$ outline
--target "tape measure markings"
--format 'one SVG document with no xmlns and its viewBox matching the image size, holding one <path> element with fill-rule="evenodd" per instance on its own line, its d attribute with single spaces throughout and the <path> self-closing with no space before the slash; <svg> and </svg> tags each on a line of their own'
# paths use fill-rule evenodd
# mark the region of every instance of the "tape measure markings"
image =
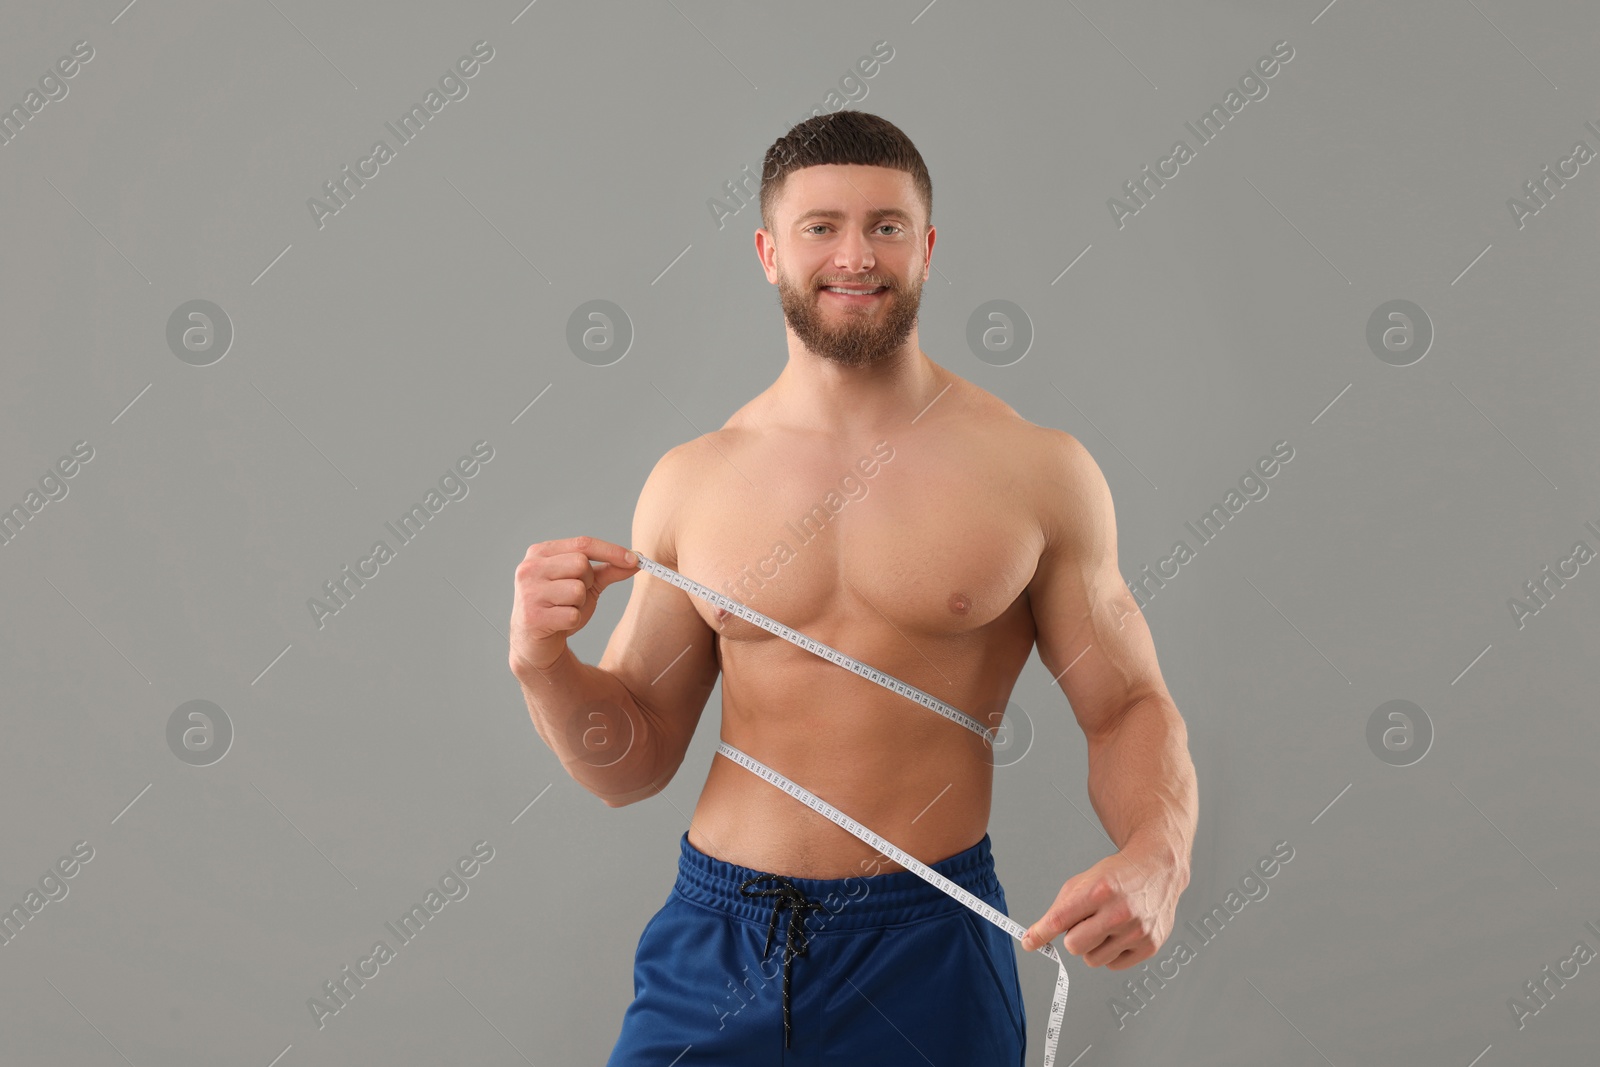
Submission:
<svg viewBox="0 0 1600 1067">
<path fill-rule="evenodd" d="M 911 699 L 980 734 L 992 744 L 996 730 L 981 726 L 973 717 L 908 684 L 867 665 L 677 573 L 642 554 L 637 554 L 641 569 L 710 602 L 817 655 Z M 1027 934 L 1025 927 L 807 790 L 719 738 L 718 752 L 810 807 L 1019 940 Z M 1056 963 L 1058 972 L 1046 1033 L 1043 1067 L 1053 1067 L 1068 997 L 1069 979 L 1065 964 L 1053 942 L 1047 942 L 1036 951 Z"/>
<path fill-rule="evenodd" d="M 716 605 L 813 653 L 931 709 L 980 735 L 992 746 L 998 729 L 986 727 L 974 718 L 918 688 L 863 663 L 770 618 L 741 603 L 716 592 L 643 555 L 637 554 L 641 569 Z"/>
</svg>

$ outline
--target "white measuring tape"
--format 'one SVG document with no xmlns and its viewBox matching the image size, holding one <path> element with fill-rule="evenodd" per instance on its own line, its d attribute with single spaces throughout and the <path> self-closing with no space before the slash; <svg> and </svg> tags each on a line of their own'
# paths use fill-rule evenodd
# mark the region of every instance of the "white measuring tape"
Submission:
<svg viewBox="0 0 1600 1067">
<path fill-rule="evenodd" d="M 992 744 L 995 731 L 979 724 L 976 720 L 935 697 L 856 660 L 711 589 L 689 579 L 639 553 L 639 568 L 796 644 L 817 655 L 911 699 L 976 732 Z M 1010 934 L 1020 942 L 1026 934 L 1026 928 L 815 795 L 726 742 L 719 740 L 718 752 L 775 785 Z M 1065 965 L 1054 944 L 1047 942 L 1037 951 L 1055 962 L 1059 968 L 1046 1035 L 1043 1067 L 1053 1066 L 1068 994 L 1069 981 Z"/>
</svg>

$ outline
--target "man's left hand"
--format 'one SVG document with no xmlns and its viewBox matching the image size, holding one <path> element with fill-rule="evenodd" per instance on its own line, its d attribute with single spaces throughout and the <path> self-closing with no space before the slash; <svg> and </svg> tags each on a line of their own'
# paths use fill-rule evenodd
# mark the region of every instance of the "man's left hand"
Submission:
<svg viewBox="0 0 1600 1067">
<path fill-rule="evenodd" d="M 1132 967 L 1153 955 L 1172 931 L 1176 904 L 1189 879 L 1174 861 L 1157 853 L 1122 850 L 1109 856 L 1066 882 L 1048 912 L 1030 927 L 1022 943 L 1025 951 L 1033 951 L 1065 931 L 1064 947 L 1071 954 L 1081 956 L 1088 966 L 1108 965 L 1113 971 Z"/>
</svg>

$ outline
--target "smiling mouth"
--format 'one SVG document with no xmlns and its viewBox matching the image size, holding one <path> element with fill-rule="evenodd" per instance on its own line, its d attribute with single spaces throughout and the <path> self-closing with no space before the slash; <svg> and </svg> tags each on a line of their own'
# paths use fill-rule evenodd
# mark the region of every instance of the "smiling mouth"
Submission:
<svg viewBox="0 0 1600 1067">
<path fill-rule="evenodd" d="M 870 290 L 865 290 L 857 288 L 824 286 L 820 290 L 836 299 L 849 303 L 864 304 L 872 302 L 887 292 L 887 287 L 880 286 Z"/>
</svg>

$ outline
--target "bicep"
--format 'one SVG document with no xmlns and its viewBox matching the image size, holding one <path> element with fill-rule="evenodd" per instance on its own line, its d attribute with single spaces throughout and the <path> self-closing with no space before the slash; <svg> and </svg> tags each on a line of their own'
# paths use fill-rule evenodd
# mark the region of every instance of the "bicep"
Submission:
<svg viewBox="0 0 1600 1067">
<path fill-rule="evenodd" d="M 1084 733 L 1092 739 L 1113 726 L 1122 712 L 1146 696 L 1165 693 L 1150 629 L 1118 570 L 1115 510 L 1109 488 L 1097 464 L 1081 444 L 1063 432 L 1053 431 L 1054 462 L 1045 463 L 1049 483 L 1042 487 L 1041 499 L 1047 500 L 1046 544 L 1029 590 L 1041 660 L 1063 690 Z"/>
<path fill-rule="evenodd" d="M 664 735 L 663 742 L 679 760 L 689 744 L 719 672 L 714 632 L 698 613 L 685 591 L 641 570 L 631 578 L 629 599 L 622 616 L 610 636 L 599 666 L 618 677 Z M 673 510 L 680 496 L 681 458 L 676 448 L 663 456 L 649 475 L 636 505 L 629 547 L 676 571 Z"/>
</svg>

